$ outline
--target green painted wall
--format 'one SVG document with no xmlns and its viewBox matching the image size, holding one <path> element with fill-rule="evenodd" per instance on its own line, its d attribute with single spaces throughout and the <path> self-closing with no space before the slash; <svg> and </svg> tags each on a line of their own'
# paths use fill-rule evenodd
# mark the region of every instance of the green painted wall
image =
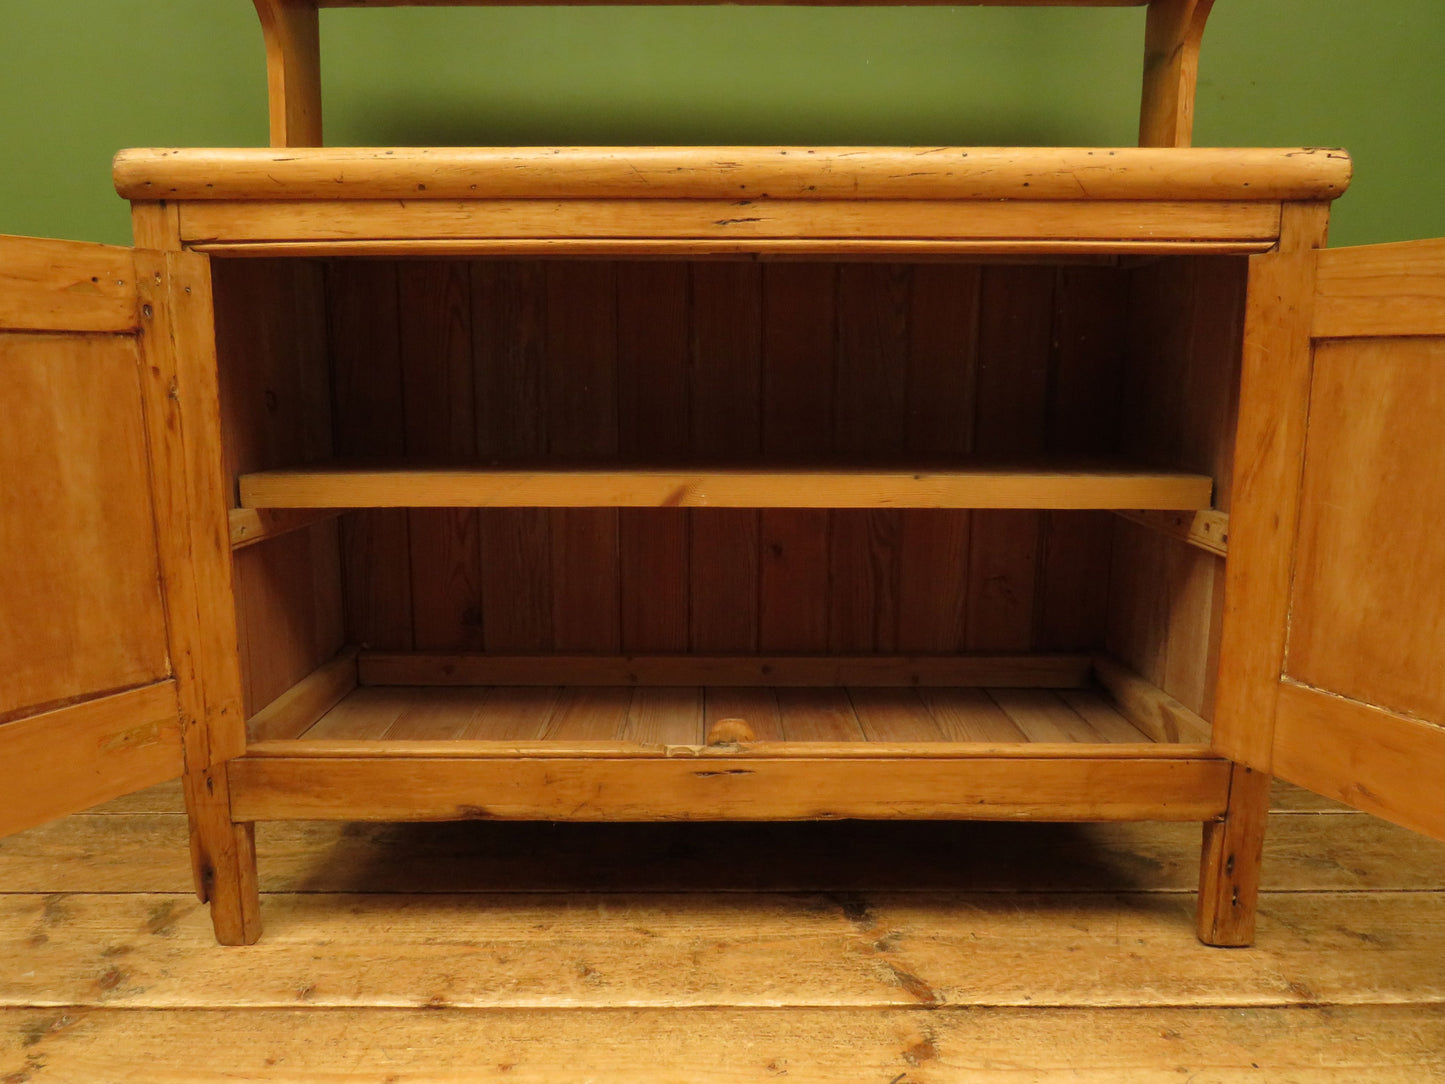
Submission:
<svg viewBox="0 0 1445 1084">
<path fill-rule="evenodd" d="M 577 8 L 332 11 L 322 15 L 328 143 L 365 145 L 608 143 L 851 143 L 1019 145 L 1129 144 L 1134 140 L 1142 17 L 1138 10 Z M 109 157 L 120 147 L 144 145 L 261 145 L 266 139 L 263 60 L 259 30 L 249 0 L 56 0 L 43 4 L 6 0 L 6 64 L 0 67 L 0 232 L 127 242 L 127 211 L 109 187 Z M 1440 0 L 1218 0 L 1205 42 L 1196 138 L 1200 145 L 1343 145 L 1355 154 L 1357 181 L 1335 212 L 1335 245 L 1445 235 L 1445 7 Z"/>
</svg>

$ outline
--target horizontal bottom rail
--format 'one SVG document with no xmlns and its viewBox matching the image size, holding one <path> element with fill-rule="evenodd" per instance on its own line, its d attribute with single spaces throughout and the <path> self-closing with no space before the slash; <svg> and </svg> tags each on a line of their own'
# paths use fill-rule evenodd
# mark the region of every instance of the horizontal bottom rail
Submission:
<svg viewBox="0 0 1445 1084">
<path fill-rule="evenodd" d="M 499 820 L 583 821 L 916 819 L 1092 821 L 1134 820 L 1207 821 L 1222 817 L 1228 798 L 1229 762 L 1213 759 L 1033 758 L 754 758 L 734 761 L 687 758 L 339 758 L 250 756 L 231 762 L 232 816 L 237 822 L 298 819 L 390 821 Z"/>
<path fill-rule="evenodd" d="M 1136 743 L 932 741 L 790 740 L 716 744 L 651 744 L 635 741 L 540 740 L 536 741 L 361 738 L 315 739 L 258 740 L 248 747 L 246 757 L 293 759 L 552 759 L 801 759 L 842 758 L 872 760 L 928 759 L 955 760 L 986 758 L 1022 759 L 1205 760 L 1221 758 L 1207 743 Z"/>
</svg>

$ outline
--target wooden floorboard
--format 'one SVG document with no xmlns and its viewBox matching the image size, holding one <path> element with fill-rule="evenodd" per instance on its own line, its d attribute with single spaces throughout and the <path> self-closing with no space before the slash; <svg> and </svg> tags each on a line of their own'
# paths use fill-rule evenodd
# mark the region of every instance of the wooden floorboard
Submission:
<svg viewBox="0 0 1445 1084">
<path fill-rule="evenodd" d="M 1194 940 L 1191 899 L 1180 893 L 866 893 L 792 893 L 290 894 L 268 894 L 262 905 L 265 936 L 244 954 L 215 951 L 208 916 L 194 897 L 169 894 L 6 895 L 0 898 L 0 938 L 15 946 L 0 981 L 0 1006 L 280 1007 L 423 1007 L 434 1003 L 468 1008 L 750 1007 L 1067 1006 L 1391 1004 L 1445 1002 L 1445 893 L 1266 894 L 1261 910 L 1257 948 L 1216 952 Z"/>
<path fill-rule="evenodd" d="M 424 824 L 265 822 L 257 825 L 260 883 L 265 892 L 734 891 L 932 890 L 1062 892 L 1143 891 L 1192 893 L 1197 879 L 1199 829 L 1193 824 L 1143 823 L 1085 824 L 1009 823 L 567 824 L 460 822 Z M 188 892 L 192 886 L 183 814 L 77 815 L 0 841 L 0 892 Z M 1275 817 L 1266 836 L 1265 885 L 1275 891 L 1409 891 L 1445 889 L 1445 848 L 1372 817 L 1350 814 L 1289 814 Z"/>
<path fill-rule="evenodd" d="M 1413 1084 L 1445 1079 L 1445 1013 L 1440 1006 L 1364 1006 L 1343 1008 L 1218 1010 L 1185 1008 L 1151 1009 L 714 1010 L 620 1009 L 607 1011 L 315 1010 L 0 1010 L 0 1072 L 17 1067 L 8 1079 L 33 1084 L 86 1081 L 147 1084 L 267 1080 L 324 1083 L 460 1084 L 464 1082 L 642 1084 L 848 1081 L 852 1084 L 1014 1084 L 1037 1081 L 1113 1084 L 1272 1082 L 1276 1084 Z"/>
<path fill-rule="evenodd" d="M 0 841 L 0 1082 L 7 1084 L 278 1080 L 316 1082 L 529 1081 L 797 1081 L 932 1084 L 951 1082 L 1445 1082 L 1445 846 L 1283 785 L 1275 787 L 1257 945 L 1250 949 L 1210 950 L 1194 940 L 1192 914 L 1199 827 L 1185 824 L 786 824 L 782 825 L 264 824 L 257 826 L 266 933 L 256 947 L 223 950 L 213 943 L 206 909 L 190 892 L 185 816 L 171 784 Z"/>
</svg>

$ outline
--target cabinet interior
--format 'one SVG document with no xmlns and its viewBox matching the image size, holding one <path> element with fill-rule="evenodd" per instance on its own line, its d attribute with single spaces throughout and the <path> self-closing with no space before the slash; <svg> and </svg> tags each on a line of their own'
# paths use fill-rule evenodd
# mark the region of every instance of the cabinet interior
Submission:
<svg viewBox="0 0 1445 1084">
<path fill-rule="evenodd" d="M 1071 507 L 1077 487 L 1058 471 L 1094 478 L 1120 466 L 1211 480 L 1213 498 L 1181 505 L 1228 513 L 1245 284 L 1243 256 L 887 262 L 548 259 L 213 259 L 225 463 L 238 501 L 243 475 L 361 465 L 416 472 L 392 479 L 392 493 L 421 492 L 440 467 L 588 472 L 651 468 L 776 471 L 793 480 L 752 507 L 379 507 L 315 510 L 272 504 L 232 522 L 241 666 L 253 740 L 578 741 L 644 746 L 699 745 L 717 718 L 743 717 L 764 742 L 1206 742 L 1223 603 L 1224 557 L 1101 506 Z M 847 479 L 867 470 L 955 470 L 981 465 L 1017 476 L 1030 508 L 917 507 L 905 485 L 864 508 L 788 507 L 786 494 L 810 491 L 809 470 Z"/>
</svg>

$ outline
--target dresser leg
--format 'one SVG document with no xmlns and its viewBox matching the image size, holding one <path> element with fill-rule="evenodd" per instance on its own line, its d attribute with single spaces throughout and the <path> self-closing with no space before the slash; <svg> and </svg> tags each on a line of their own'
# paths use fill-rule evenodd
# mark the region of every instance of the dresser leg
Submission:
<svg viewBox="0 0 1445 1084">
<path fill-rule="evenodd" d="M 1206 944 L 1224 947 L 1246 946 L 1253 943 L 1265 828 L 1269 809 L 1271 776 L 1237 764 L 1233 765 L 1228 803 L 1224 820 L 1204 824 L 1197 917 L 1197 936 Z"/>
<path fill-rule="evenodd" d="M 256 942 L 261 932 L 261 924 L 253 823 L 232 823 L 225 764 L 221 763 L 205 770 L 187 774 L 185 778 L 192 858 L 198 894 L 202 900 L 210 903 L 213 928 L 218 942 L 225 945 L 248 945 Z"/>
</svg>

